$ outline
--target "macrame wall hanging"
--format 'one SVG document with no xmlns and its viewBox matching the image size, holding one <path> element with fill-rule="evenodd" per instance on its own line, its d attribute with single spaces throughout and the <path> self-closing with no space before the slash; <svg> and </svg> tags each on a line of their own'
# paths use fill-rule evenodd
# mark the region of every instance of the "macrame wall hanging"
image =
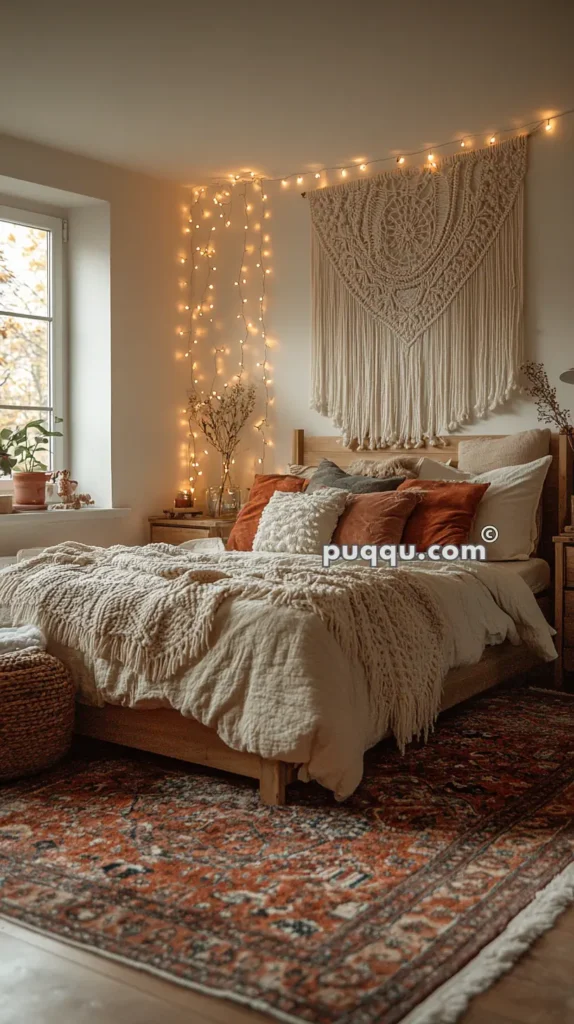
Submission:
<svg viewBox="0 0 574 1024">
<path fill-rule="evenodd" d="M 442 160 L 439 169 L 401 170 L 308 193 L 312 219 L 313 340 L 312 405 L 343 431 L 344 443 L 373 448 L 422 446 L 476 417 L 484 417 L 507 399 L 516 387 L 522 352 L 523 262 L 523 187 L 526 168 L 527 136 L 520 136 L 498 145 Z"/>
</svg>

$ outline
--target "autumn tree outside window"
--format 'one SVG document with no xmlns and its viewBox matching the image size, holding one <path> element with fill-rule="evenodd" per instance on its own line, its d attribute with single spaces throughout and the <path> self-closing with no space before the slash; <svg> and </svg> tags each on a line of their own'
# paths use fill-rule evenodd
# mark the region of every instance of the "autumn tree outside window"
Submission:
<svg viewBox="0 0 574 1024">
<path fill-rule="evenodd" d="M 50 429 L 54 429 L 54 417 L 64 415 L 64 357 L 62 324 L 63 308 L 62 223 L 60 219 L 7 207 L 0 207 L 0 429 L 7 427 L 14 429 L 33 419 L 44 418 Z M 63 451 L 56 446 L 60 439 L 56 439 L 50 462 L 51 468 L 63 468 Z"/>
</svg>

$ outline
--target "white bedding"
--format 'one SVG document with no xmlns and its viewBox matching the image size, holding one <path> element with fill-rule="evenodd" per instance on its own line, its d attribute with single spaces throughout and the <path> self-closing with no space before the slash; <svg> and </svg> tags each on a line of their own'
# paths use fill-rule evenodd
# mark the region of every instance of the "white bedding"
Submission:
<svg viewBox="0 0 574 1024">
<path fill-rule="evenodd" d="M 549 588 L 551 580 L 551 570 L 549 564 L 543 559 L 535 557 L 526 560 L 504 561 L 493 563 L 485 563 L 485 568 L 493 565 L 498 568 L 502 568 L 511 572 L 521 577 L 527 584 L 534 594 L 540 594 Z"/>
<path fill-rule="evenodd" d="M 300 777 L 316 779 L 343 800 L 361 781 L 364 751 L 381 739 L 373 727 L 368 698 L 368 689 L 361 663 L 347 660 L 333 636 L 316 616 L 288 607 L 273 607 L 237 597 L 228 600 L 218 609 L 208 654 L 164 682 L 154 684 L 121 664 L 83 658 L 78 652 L 51 644 L 48 649 L 71 667 L 84 702 L 101 706 L 106 702 L 134 707 L 172 707 L 214 729 L 230 747 L 301 764 Z M 465 565 L 419 565 L 449 624 L 444 660 L 444 675 L 452 668 L 479 662 L 486 646 L 509 641 L 514 644 L 529 642 L 546 661 L 556 657 L 550 629 L 529 587 L 517 573 L 499 565 L 474 563 Z M 297 558 L 320 562 L 319 556 L 292 556 Z M 236 552 L 236 558 L 249 558 L 250 554 Z"/>
</svg>

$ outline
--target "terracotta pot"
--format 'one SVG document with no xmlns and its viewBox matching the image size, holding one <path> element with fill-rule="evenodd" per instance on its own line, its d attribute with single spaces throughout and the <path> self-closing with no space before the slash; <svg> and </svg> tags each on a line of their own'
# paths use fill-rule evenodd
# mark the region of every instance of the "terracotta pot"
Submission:
<svg viewBox="0 0 574 1024">
<path fill-rule="evenodd" d="M 14 501 L 14 505 L 39 506 L 44 506 L 46 502 L 46 474 L 43 472 L 13 472 Z"/>
</svg>

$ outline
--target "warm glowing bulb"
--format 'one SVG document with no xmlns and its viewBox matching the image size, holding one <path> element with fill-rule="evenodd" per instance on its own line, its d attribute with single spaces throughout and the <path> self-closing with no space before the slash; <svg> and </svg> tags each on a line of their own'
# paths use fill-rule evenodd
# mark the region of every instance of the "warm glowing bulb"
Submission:
<svg viewBox="0 0 574 1024">
<path fill-rule="evenodd" d="M 429 154 L 428 159 L 429 163 L 433 163 L 434 159 L 434 154 L 430 153 L 432 154 Z"/>
<path fill-rule="evenodd" d="M 300 184 L 303 182 L 303 178 L 302 176 L 298 176 L 297 179 L 297 183 Z"/>
<path fill-rule="evenodd" d="M 493 135 L 489 140 L 489 144 L 492 145 L 494 145 L 496 141 L 496 137 Z"/>
<path fill-rule="evenodd" d="M 366 170 L 366 166 L 365 164 L 361 164 L 360 166 L 360 170 L 364 172 Z"/>
<path fill-rule="evenodd" d="M 405 156 L 401 156 L 397 158 L 397 163 L 400 165 L 404 164 L 405 160 Z"/>
<path fill-rule="evenodd" d="M 320 173 L 318 172 L 315 174 L 315 178 L 318 179 L 320 178 Z"/>
<path fill-rule="evenodd" d="M 550 118 L 549 120 L 548 118 L 546 125 L 545 124 L 545 129 L 546 131 L 550 131 L 552 127 Z"/>
<path fill-rule="evenodd" d="M 186 263 L 186 259 L 185 257 L 181 257 L 180 260 L 181 263 L 184 264 Z"/>
<path fill-rule="evenodd" d="M 464 139 L 460 144 L 461 148 L 465 148 L 465 144 L 466 146 Z"/>
<path fill-rule="evenodd" d="M 346 177 L 347 175 L 347 171 L 348 170 L 344 169 L 341 171 L 341 175 L 342 177 Z"/>
<path fill-rule="evenodd" d="M 283 179 L 281 183 L 283 187 L 287 187 L 288 183 L 286 179 Z"/>
</svg>

